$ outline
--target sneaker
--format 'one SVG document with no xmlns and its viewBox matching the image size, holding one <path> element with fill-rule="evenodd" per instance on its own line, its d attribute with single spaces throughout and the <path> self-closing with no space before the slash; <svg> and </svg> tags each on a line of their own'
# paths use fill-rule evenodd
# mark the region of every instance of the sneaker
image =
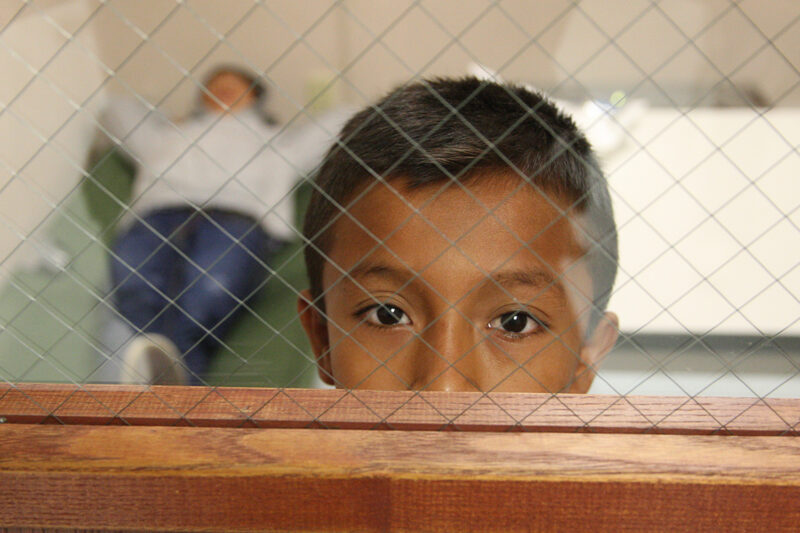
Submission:
<svg viewBox="0 0 800 533">
<path fill-rule="evenodd" d="M 166 337 L 159 334 L 146 334 L 138 336 L 132 340 L 122 356 L 122 363 L 126 375 L 123 381 L 130 383 L 135 383 L 153 385 L 188 385 L 189 377 L 187 372 L 181 363 L 180 353 L 175 344 Z"/>
</svg>

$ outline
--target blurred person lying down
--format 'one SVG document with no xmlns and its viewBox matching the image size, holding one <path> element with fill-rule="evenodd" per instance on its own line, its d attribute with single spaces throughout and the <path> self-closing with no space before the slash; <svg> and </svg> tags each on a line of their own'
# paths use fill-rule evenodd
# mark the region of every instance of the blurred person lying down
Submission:
<svg viewBox="0 0 800 533">
<path fill-rule="evenodd" d="M 542 96 L 522 87 L 471 78 L 427 80 L 400 87 L 354 116 L 346 123 L 315 179 L 316 186 L 305 218 L 305 256 L 310 283 L 297 302 L 301 321 L 310 340 L 321 378 L 328 384 L 350 389 L 546 392 L 587 392 L 594 377 L 594 368 L 617 341 L 618 318 L 606 308 L 617 272 L 617 235 L 607 183 L 586 138 L 573 121 Z"/>
<path fill-rule="evenodd" d="M 160 384 L 201 384 L 212 357 L 242 310 L 244 303 L 265 284 L 270 258 L 298 232 L 292 227 L 295 185 L 319 163 L 346 117 L 344 110 L 313 118 L 308 126 L 289 128 L 279 126 L 265 114 L 263 103 L 268 91 L 257 76 L 232 65 L 213 69 L 199 89 L 197 111 L 185 120 L 171 121 L 156 110 L 132 98 L 113 98 L 103 114 L 105 130 L 137 164 L 132 199 L 126 209 L 112 251 L 112 298 L 117 312 L 129 327 L 131 339 L 122 351 L 120 380 Z"/>
</svg>

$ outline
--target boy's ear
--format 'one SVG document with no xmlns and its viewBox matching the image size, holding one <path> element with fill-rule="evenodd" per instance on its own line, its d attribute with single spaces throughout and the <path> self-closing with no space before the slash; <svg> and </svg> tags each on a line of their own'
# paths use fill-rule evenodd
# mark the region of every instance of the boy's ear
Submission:
<svg viewBox="0 0 800 533">
<path fill-rule="evenodd" d="M 574 393 L 587 393 L 595 377 L 595 369 L 606 354 L 616 345 L 619 329 L 619 323 L 617 315 L 611 312 L 606 312 L 598 322 L 591 336 L 584 344 L 580 352 L 580 360 L 575 371 L 574 380 L 567 392 Z"/>
<path fill-rule="evenodd" d="M 302 290 L 298 298 L 297 305 L 297 309 L 301 323 L 310 342 L 313 353 L 316 359 L 319 376 L 323 382 L 329 385 L 335 385 L 332 372 L 329 349 L 329 339 L 327 325 L 325 320 L 318 309 L 312 304 L 313 298 L 309 290 Z"/>
</svg>

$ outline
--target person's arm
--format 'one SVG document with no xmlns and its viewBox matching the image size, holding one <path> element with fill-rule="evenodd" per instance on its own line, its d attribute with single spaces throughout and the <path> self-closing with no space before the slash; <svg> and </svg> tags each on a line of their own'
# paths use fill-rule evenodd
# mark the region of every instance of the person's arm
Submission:
<svg viewBox="0 0 800 533">
<path fill-rule="evenodd" d="M 139 158 L 158 144 L 160 138 L 169 128 L 169 120 L 156 109 L 151 109 L 142 102 L 133 98 L 122 96 L 112 96 L 103 110 L 100 119 L 100 124 L 113 143 L 119 145 L 135 159 Z"/>
<path fill-rule="evenodd" d="M 283 133 L 274 142 L 275 148 L 281 155 L 294 169 L 297 177 L 304 177 L 312 171 L 321 161 L 333 143 L 342 127 L 352 114 L 352 109 L 341 108 L 313 117 L 309 124 Z"/>
</svg>

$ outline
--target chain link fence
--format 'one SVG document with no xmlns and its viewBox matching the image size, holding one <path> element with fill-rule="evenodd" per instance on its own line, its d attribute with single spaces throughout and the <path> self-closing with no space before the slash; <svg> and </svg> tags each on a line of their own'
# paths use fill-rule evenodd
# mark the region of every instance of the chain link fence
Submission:
<svg viewBox="0 0 800 533">
<path fill-rule="evenodd" d="M 480 80 L 514 82 L 548 94 L 585 132 L 606 175 L 619 234 L 619 269 L 608 307 L 619 316 L 617 345 L 586 370 L 596 375 L 589 392 L 618 395 L 743 396 L 758 399 L 800 397 L 800 107 L 800 7 L 794 2 L 655 0 L 629 2 L 567 1 L 372 2 L 353 0 L 307 4 L 260 1 L 43 1 L 7 2 L 0 9 L 1 110 L 0 267 L 3 283 L 0 304 L 0 378 L 3 382 L 148 383 L 170 375 L 173 382 L 228 386 L 305 387 L 365 385 L 369 375 L 344 381 L 328 366 L 318 373 L 316 356 L 298 319 L 297 300 L 309 286 L 303 257 L 302 217 L 318 186 L 310 180 L 345 119 L 398 86 L 436 77 L 477 76 Z M 366 374 L 387 372 L 396 378 L 391 388 L 446 389 L 444 376 L 453 374 L 475 392 L 502 391 L 503 378 L 484 387 L 466 375 L 464 356 L 455 364 L 422 334 L 446 322 L 442 313 L 407 343 L 423 342 L 445 365 L 423 384 L 403 378 L 395 366 L 401 358 L 369 353 L 377 363 Z M 261 91 L 245 115 L 208 110 L 235 104 L 210 87 L 218 66 L 244 72 L 249 90 Z M 330 325 L 347 347 L 352 330 L 373 321 L 403 327 L 406 312 L 373 295 L 357 326 Z M 130 354 L 142 338 L 164 350 L 177 349 L 177 367 L 152 369 Z M 120 242 L 137 227 L 160 236 L 143 255 L 133 256 Z M 226 240 L 221 252 L 208 259 L 190 251 L 202 228 L 208 238 Z M 122 308 L 153 292 L 162 306 L 144 314 Z M 235 277 L 253 282 L 243 287 L 228 284 L 224 267 L 237 250 L 243 258 L 232 266 Z M 216 292 L 206 311 L 194 309 L 191 294 Z M 447 311 L 460 310 L 460 299 L 436 290 Z M 180 280 L 153 281 L 179 265 L 185 270 Z M 172 225 L 150 217 L 157 210 L 178 220 Z M 460 250 L 461 240 L 442 234 L 451 249 Z M 517 316 L 507 308 L 495 330 Z M 183 340 L 177 322 L 194 332 Z M 477 223 L 494 219 L 490 209 Z M 542 386 L 543 393 L 569 390 Z M 245 229 L 234 224 L 244 213 Z M 319 308 L 324 322 L 331 310 Z"/>
</svg>

